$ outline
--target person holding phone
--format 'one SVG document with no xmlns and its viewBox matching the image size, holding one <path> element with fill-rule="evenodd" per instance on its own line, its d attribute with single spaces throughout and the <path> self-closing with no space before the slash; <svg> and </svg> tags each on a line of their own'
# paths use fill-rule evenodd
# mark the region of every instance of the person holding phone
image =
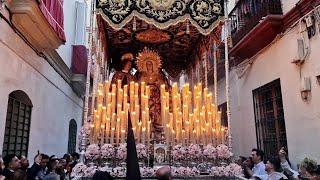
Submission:
<svg viewBox="0 0 320 180">
<path fill-rule="evenodd" d="M 38 153 L 35 157 L 34 160 L 34 164 L 27 170 L 28 180 L 42 180 L 47 173 L 47 164 L 49 161 L 49 156 L 45 154 L 40 154 L 39 150 Z"/>
</svg>

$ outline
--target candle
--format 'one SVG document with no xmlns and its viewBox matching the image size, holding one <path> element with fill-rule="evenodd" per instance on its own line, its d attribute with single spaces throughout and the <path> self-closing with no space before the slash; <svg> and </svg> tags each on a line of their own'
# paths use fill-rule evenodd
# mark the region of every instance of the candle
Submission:
<svg viewBox="0 0 320 180">
<path fill-rule="evenodd" d="M 126 131 L 125 130 L 121 130 L 121 143 L 125 143 L 125 136 L 126 132 L 125 134 Z"/>
<path fill-rule="evenodd" d="M 168 124 L 166 124 L 166 144 L 169 148 L 170 133 L 170 125 Z"/>
<path fill-rule="evenodd" d="M 111 92 L 112 97 L 111 100 L 112 98 L 111 103 L 111 114 L 115 113 L 116 103 L 116 86 L 114 83 L 112 86 L 112 94 Z"/>
<path fill-rule="evenodd" d="M 125 113 L 123 110 L 121 113 L 121 119 L 120 117 L 121 124 L 120 122 L 121 136 L 121 143 L 124 143 L 125 135 L 126 134 L 121 132 L 124 131 L 125 133 L 126 126 L 125 117 Z"/>
<path fill-rule="evenodd" d="M 185 130 L 182 130 L 182 146 L 185 146 Z"/>
<path fill-rule="evenodd" d="M 116 144 L 118 145 L 119 144 L 120 136 L 120 118 L 117 118 L 116 127 Z"/>
<path fill-rule="evenodd" d="M 107 112 L 105 105 L 104 107 L 103 105 L 102 110 L 103 108 L 102 113 L 102 118 L 101 122 L 102 120 L 100 132 L 101 134 L 101 145 L 105 144 L 104 143 L 105 137 L 104 135 L 105 131 L 106 118 Z"/>
<path fill-rule="evenodd" d="M 145 134 L 146 128 L 144 127 L 142 127 L 142 133 L 141 137 L 142 135 L 141 142 L 143 144 L 145 144 Z"/>
<path fill-rule="evenodd" d="M 108 143 L 109 143 L 110 129 L 110 125 L 111 121 L 110 123 L 110 118 L 106 118 L 106 136 L 105 134 L 106 138 L 105 142 Z"/>
<path fill-rule="evenodd" d="M 224 144 L 225 144 L 225 130 L 223 126 L 221 129 L 221 143 Z"/>
<path fill-rule="evenodd" d="M 110 99 L 108 99 L 109 95 L 109 93 L 111 97 L 111 94 L 109 92 L 110 87 L 110 83 L 107 81 L 105 81 L 105 96 L 106 100 L 105 98 L 106 103 L 105 101 L 106 104 L 110 103 Z"/>
<path fill-rule="evenodd" d="M 138 122 L 137 131 L 137 143 L 140 143 L 141 141 L 140 136 L 141 138 L 141 122 Z"/>
<path fill-rule="evenodd" d="M 148 120 L 147 131 L 146 135 L 147 133 L 147 148 L 151 147 L 150 146 L 150 140 L 151 132 L 150 134 L 151 130 L 151 121 Z"/>
<path fill-rule="evenodd" d="M 145 82 L 141 82 L 141 95 L 145 95 Z"/>
<path fill-rule="evenodd" d="M 114 113 L 112 114 L 111 123 L 111 129 L 112 127 L 111 132 L 111 136 L 110 140 L 111 142 L 109 143 L 113 144 L 114 142 L 115 127 L 116 125 L 116 114 Z"/>
</svg>

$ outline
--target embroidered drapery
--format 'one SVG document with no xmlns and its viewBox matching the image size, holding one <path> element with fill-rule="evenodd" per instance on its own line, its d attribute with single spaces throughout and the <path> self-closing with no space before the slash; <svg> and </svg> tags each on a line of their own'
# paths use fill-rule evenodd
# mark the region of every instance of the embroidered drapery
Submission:
<svg viewBox="0 0 320 180">
<path fill-rule="evenodd" d="M 97 0 L 96 7 L 97 5 L 97 11 L 114 29 L 119 30 L 135 16 L 161 29 L 165 29 L 172 25 L 189 20 L 202 34 L 207 35 L 219 25 L 220 21 L 223 21 L 224 11 L 224 0 Z"/>
<path fill-rule="evenodd" d="M 63 4 L 63 0 L 39 0 L 40 4 L 40 8 L 42 12 L 48 21 L 49 23 L 56 32 L 58 35 L 61 40 L 66 41 L 66 39 L 64 31 L 64 21 Z"/>
</svg>

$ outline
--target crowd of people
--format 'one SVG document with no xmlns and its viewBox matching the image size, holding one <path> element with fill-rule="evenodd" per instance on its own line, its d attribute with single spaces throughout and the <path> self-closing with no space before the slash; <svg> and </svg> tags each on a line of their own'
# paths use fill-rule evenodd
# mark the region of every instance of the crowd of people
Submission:
<svg viewBox="0 0 320 180">
<path fill-rule="evenodd" d="M 315 180 L 320 180 L 320 169 L 315 160 L 309 158 L 305 158 L 299 165 L 299 170 L 298 172 L 292 169 L 285 150 L 282 147 L 277 157 L 270 158 L 265 161 L 267 163 L 264 163 L 264 151 L 257 149 L 252 149 L 251 156 L 247 158 L 240 156 L 237 163 L 243 167 L 245 177 L 249 179 L 260 180 L 274 180 L 291 179 L 289 180 L 299 179 L 304 180 L 302 179 Z"/>
<path fill-rule="evenodd" d="M 29 160 L 24 156 L 17 156 L 13 154 L 6 155 L 3 159 L 0 157 L 0 180 L 67 180 L 71 178 L 70 176 L 72 169 L 79 161 L 79 153 L 66 154 L 61 158 L 59 158 L 54 155 L 49 157 L 48 155 L 39 153 L 35 156 L 33 165 L 30 168 Z M 237 163 L 243 167 L 245 178 L 257 180 L 275 180 L 290 179 L 292 180 L 297 179 L 320 180 L 320 169 L 315 160 L 306 158 L 299 164 L 299 170 L 298 172 L 292 169 L 287 157 L 287 154 L 283 148 L 279 152 L 278 157 L 269 158 L 264 162 L 264 151 L 257 149 L 252 149 L 251 156 L 247 158 L 243 157 L 239 157 Z M 163 167 L 158 169 L 156 173 L 158 179 L 163 180 L 168 180 L 172 179 L 170 167 Z M 97 171 L 93 177 L 93 180 L 108 180 L 113 178 L 106 172 Z"/>
<path fill-rule="evenodd" d="M 24 156 L 17 156 L 14 154 L 9 154 L 2 158 L 0 158 L 0 180 L 60 180 L 66 180 L 70 179 L 70 175 L 73 167 L 78 163 L 79 159 L 79 154 L 77 153 L 69 154 L 65 154 L 62 158 L 58 158 L 58 157 L 54 155 L 50 156 L 43 154 L 39 153 L 34 157 L 34 163 L 30 168 L 29 160 Z"/>
</svg>

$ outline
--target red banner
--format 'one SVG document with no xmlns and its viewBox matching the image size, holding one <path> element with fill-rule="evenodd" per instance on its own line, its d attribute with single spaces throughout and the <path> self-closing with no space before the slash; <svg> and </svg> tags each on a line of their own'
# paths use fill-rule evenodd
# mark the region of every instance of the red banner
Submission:
<svg viewBox="0 0 320 180">
<path fill-rule="evenodd" d="M 39 0 L 40 2 L 40 8 L 42 12 L 52 27 L 57 33 L 60 38 L 64 41 L 66 41 L 66 39 L 64 31 L 64 21 L 63 4 L 63 0 Z"/>
</svg>

